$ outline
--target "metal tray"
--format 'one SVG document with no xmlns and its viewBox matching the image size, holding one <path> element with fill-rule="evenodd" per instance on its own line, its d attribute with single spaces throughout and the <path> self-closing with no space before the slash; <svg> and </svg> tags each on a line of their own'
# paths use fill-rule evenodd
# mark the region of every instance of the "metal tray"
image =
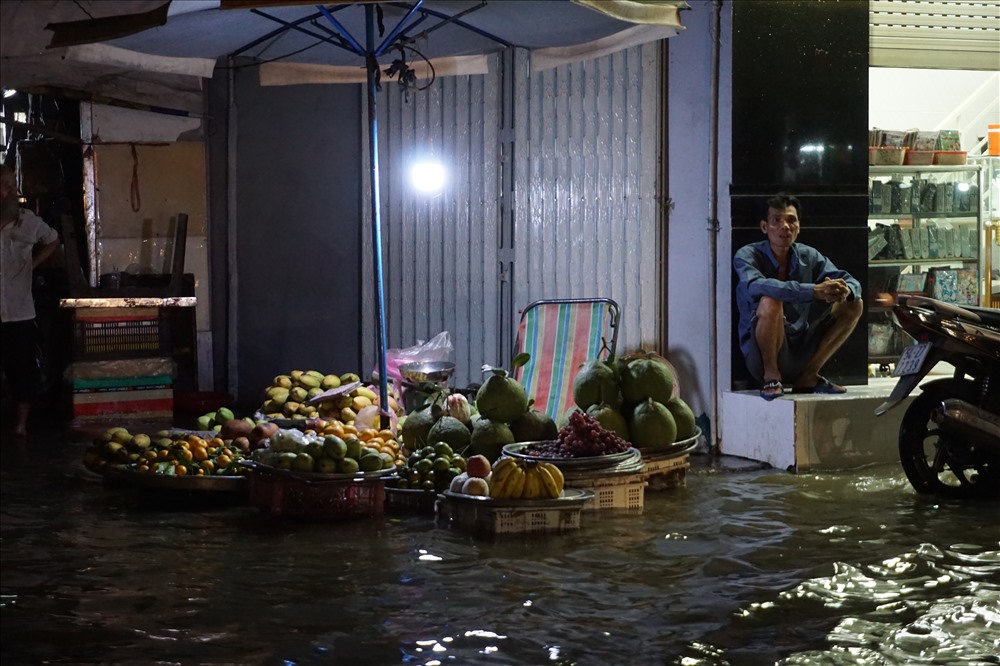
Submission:
<svg viewBox="0 0 1000 666">
<path fill-rule="evenodd" d="M 615 466 L 641 456 L 640 452 L 633 447 L 623 452 L 608 454 L 600 456 L 580 457 L 564 457 L 556 458 L 535 456 L 523 453 L 523 449 L 538 442 L 524 442 L 505 445 L 502 450 L 506 454 L 512 457 L 537 462 L 548 462 L 558 465 L 560 469 L 572 470 L 583 469 L 598 469 Z"/>
<path fill-rule="evenodd" d="M 216 492 L 225 493 L 246 491 L 248 480 L 245 476 L 236 475 L 230 476 L 178 476 L 146 472 L 139 472 L 132 468 L 125 468 L 123 475 L 129 484 L 140 488 L 160 490 L 181 491 Z"/>
<path fill-rule="evenodd" d="M 396 468 L 368 472 L 360 472 L 353 474 L 327 474 L 311 472 L 301 472 L 283 469 L 264 464 L 251 460 L 241 460 L 236 463 L 254 470 L 276 475 L 289 477 L 308 482 L 357 481 L 393 477 L 396 473 Z"/>
<path fill-rule="evenodd" d="M 679 456 L 686 454 L 697 448 L 702 432 L 696 425 L 695 434 L 691 437 L 683 440 L 679 440 L 665 447 L 645 448 L 638 449 L 644 459 L 649 460 L 653 459 L 657 460 L 661 460 Z"/>
<path fill-rule="evenodd" d="M 594 495 L 593 491 L 575 488 L 564 488 L 560 497 L 556 498 L 537 500 L 529 500 L 513 498 L 494 498 L 483 496 L 468 495 L 449 491 L 442 492 L 439 496 L 453 501 L 476 503 L 486 507 L 497 508 L 521 508 L 525 509 L 565 507 L 583 504 L 592 499 Z"/>
</svg>

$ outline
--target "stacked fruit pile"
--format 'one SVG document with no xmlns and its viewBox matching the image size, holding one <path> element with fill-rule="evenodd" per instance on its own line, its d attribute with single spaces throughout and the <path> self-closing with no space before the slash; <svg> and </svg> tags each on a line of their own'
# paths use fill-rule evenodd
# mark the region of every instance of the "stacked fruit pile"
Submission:
<svg viewBox="0 0 1000 666">
<path fill-rule="evenodd" d="M 639 448 L 654 450 L 672 445 L 675 441 L 689 439 L 695 435 L 695 417 L 689 406 L 675 392 L 675 379 L 668 365 L 656 354 L 641 352 L 635 355 L 604 361 L 594 360 L 584 366 L 574 380 L 573 393 L 576 409 L 582 410 L 599 421 L 605 429 L 610 430 Z"/>
<path fill-rule="evenodd" d="M 318 432 L 314 430 L 280 429 L 261 446 L 252 452 L 251 459 L 263 465 L 291 471 L 325 474 L 351 474 L 396 469 L 399 456 L 398 444 L 390 431 L 379 432 L 372 429 L 357 434 L 335 427 L 326 432 Z"/>
<path fill-rule="evenodd" d="M 563 491 L 564 480 L 562 472 L 555 466 L 546 462 L 525 461 L 509 457 L 502 457 L 493 465 L 483 455 L 474 455 L 467 460 L 467 471 L 454 477 L 449 488 L 450 492 L 478 496 L 486 496 L 497 499 L 516 499 L 531 500 L 552 499 L 560 497 Z"/>
<path fill-rule="evenodd" d="M 270 418 L 335 418 L 345 423 L 352 423 L 361 411 L 374 406 L 377 410 L 380 401 L 378 393 L 371 388 L 361 384 L 359 376 L 354 373 L 326 374 L 313 370 L 293 370 L 289 374 L 276 376 L 270 386 L 265 389 L 265 398 L 259 409 L 260 413 Z M 396 396 L 390 395 L 388 399 L 390 412 L 397 413 L 399 403 Z M 327 399 L 320 401 L 314 399 L 331 392 Z M 343 392 L 337 393 L 336 389 L 342 388 Z"/>
<path fill-rule="evenodd" d="M 531 441 L 555 438 L 558 430 L 550 417 L 530 406 L 524 387 L 500 368 L 488 368 L 489 376 L 477 392 L 474 406 L 463 395 L 440 392 L 431 399 L 430 404 L 407 415 L 401 424 L 403 442 L 409 452 L 444 440 L 456 451 L 465 451 L 470 456 L 481 455 L 493 462 L 501 457 L 503 446 L 520 441 Z"/>
<path fill-rule="evenodd" d="M 531 443 L 524 447 L 522 452 L 529 455 L 545 458 L 574 458 L 598 456 L 626 452 L 630 447 L 629 443 L 613 432 L 606 429 L 594 417 L 579 411 L 572 411 L 569 417 L 568 424 L 560 430 L 557 439 Z"/>
<path fill-rule="evenodd" d="M 115 427 L 107 430 L 92 441 L 84 453 L 83 460 L 85 467 L 94 472 L 104 475 L 122 472 L 130 466 L 137 471 L 175 476 L 195 475 L 199 476 L 240 474 L 241 470 L 235 463 L 248 455 L 249 441 L 224 440 L 219 437 L 207 439 L 195 434 L 173 434 L 168 431 L 162 431 L 152 436 L 144 433 L 131 434 L 125 427 Z"/>
<path fill-rule="evenodd" d="M 456 454 L 446 442 L 439 442 L 432 446 L 425 446 L 412 453 L 397 471 L 398 477 L 397 488 L 441 492 L 450 487 L 453 479 L 464 472 L 467 466 L 467 461 L 462 455 Z"/>
<path fill-rule="evenodd" d="M 493 468 L 490 486 L 490 496 L 494 498 L 517 498 L 531 500 L 558 498 L 563 492 L 563 474 L 556 466 L 546 462 L 528 462 L 506 457 L 500 459 Z"/>
</svg>

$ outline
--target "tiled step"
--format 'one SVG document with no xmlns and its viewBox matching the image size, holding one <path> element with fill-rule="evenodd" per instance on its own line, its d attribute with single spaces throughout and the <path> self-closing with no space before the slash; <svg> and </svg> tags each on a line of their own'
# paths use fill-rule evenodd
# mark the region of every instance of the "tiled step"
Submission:
<svg viewBox="0 0 1000 666">
<path fill-rule="evenodd" d="M 875 380 L 867 386 L 850 386 L 847 393 L 841 395 L 789 394 L 769 402 L 762 399 L 757 391 L 736 391 L 724 392 L 720 403 L 721 453 L 767 463 L 776 468 L 797 471 L 845 469 L 871 464 L 898 461 L 897 440 L 900 422 L 912 396 L 883 416 L 876 417 L 874 411 L 888 396 L 895 384 L 895 380 Z"/>
</svg>

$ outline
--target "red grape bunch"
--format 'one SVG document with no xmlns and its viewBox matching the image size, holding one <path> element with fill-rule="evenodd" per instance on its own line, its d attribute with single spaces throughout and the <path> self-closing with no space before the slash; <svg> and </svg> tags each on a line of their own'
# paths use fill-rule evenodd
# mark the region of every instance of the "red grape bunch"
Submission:
<svg viewBox="0 0 1000 666">
<path fill-rule="evenodd" d="M 597 456 L 623 452 L 629 449 L 629 443 L 611 431 L 605 430 L 595 418 L 580 411 L 573 411 L 570 416 L 568 424 L 560 430 L 556 440 L 534 443 L 525 449 L 526 454 L 550 458 L 573 458 Z"/>
</svg>

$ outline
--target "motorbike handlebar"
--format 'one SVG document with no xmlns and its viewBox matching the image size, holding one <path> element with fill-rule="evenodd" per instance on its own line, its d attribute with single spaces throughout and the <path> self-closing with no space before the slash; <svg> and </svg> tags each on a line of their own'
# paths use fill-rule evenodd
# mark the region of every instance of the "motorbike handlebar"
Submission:
<svg viewBox="0 0 1000 666">
<path fill-rule="evenodd" d="M 952 304 L 943 302 L 935 299 L 923 296 L 907 296 L 900 299 L 903 302 L 897 304 L 907 307 L 925 307 L 939 314 L 945 314 L 963 318 L 975 322 L 980 323 L 981 319 L 976 313 Z"/>
</svg>

